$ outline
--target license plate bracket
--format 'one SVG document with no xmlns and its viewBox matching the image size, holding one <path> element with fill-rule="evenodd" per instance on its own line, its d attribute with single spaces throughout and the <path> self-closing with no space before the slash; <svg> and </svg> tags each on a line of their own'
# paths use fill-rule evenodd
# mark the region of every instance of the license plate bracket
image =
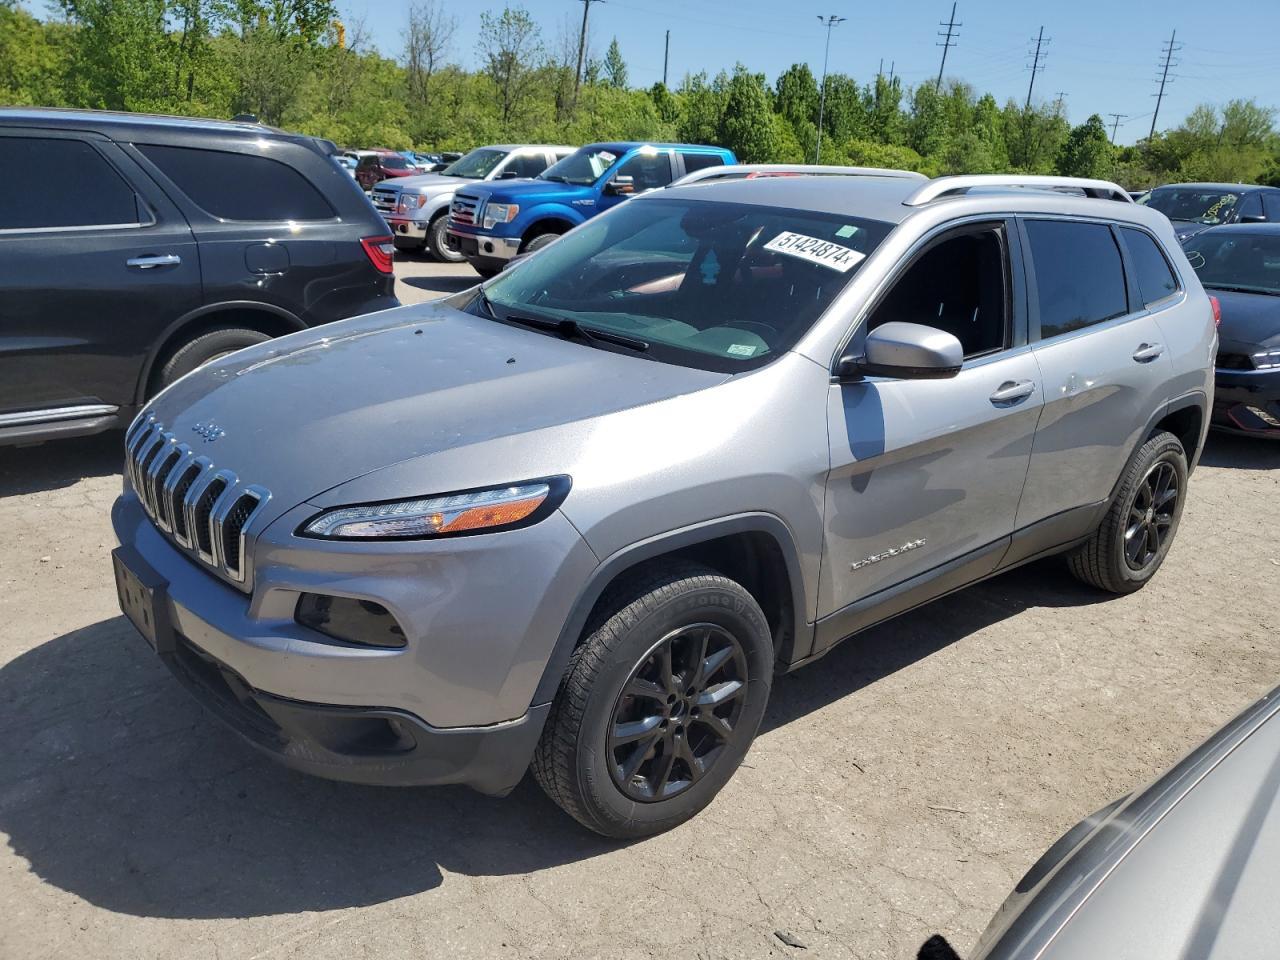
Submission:
<svg viewBox="0 0 1280 960">
<path fill-rule="evenodd" d="M 171 654 L 176 646 L 172 624 L 168 615 L 167 582 L 142 559 L 133 548 L 121 546 L 111 552 L 118 599 L 121 610 L 154 651 L 161 655 Z"/>
</svg>

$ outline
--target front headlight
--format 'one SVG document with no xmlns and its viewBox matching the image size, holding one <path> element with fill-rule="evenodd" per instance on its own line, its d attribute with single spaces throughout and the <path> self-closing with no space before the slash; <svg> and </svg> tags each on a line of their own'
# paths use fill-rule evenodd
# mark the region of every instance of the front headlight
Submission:
<svg viewBox="0 0 1280 960">
<path fill-rule="evenodd" d="M 510 222 L 516 218 L 520 209 L 518 204 L 489 203 L 485 208 L 483 218 L 483 229 L 491 229 L 497 224 Z"/>
<path fill-rule="evenodd" d="M 392 502 L 349 506 L 326 511 L 306 523 L 299 532 L 305 536 L 333 539 L 417 539 L 502 530 L 535 523 L 560 504 L 568 488 L 566 477 L 546 480 L 530 481 L 503 487 Z"/>
<path fill-rule="evenodd" d="M 402 194 L 400 199 L 399 206 L 401 212 L 408 212 L 420 208 L 425 201 L 425 196 L 419 195 Z"/>
<path fill-rule="evenodd" d="M 1280 367 L 1280 347 L 1274 347 L 1252 353 L 1252 359 L 1256 369 L 1272 369 Z"/>
</svg>

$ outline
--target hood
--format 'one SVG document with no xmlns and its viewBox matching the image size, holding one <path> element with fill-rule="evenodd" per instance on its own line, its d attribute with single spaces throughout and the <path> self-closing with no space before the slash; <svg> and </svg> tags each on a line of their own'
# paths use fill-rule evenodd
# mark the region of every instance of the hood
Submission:
<svg viewBox="0 0 1280 960">
<path fill-rule="evenodd" d="M 395 309 L 302 332 L 240 352 L 186 376 L 162 393 L 149 407 L 160 422 L 220 468 L 234 471 L 241 482 L 262 485 L 272 492 L 271 507 L 277 514 L 334 486 L 401 461 L 584 420 L 691 392 L 723 382 L 728 376 L 607 351 L 466 314 L 441 302 Z M 200 442 L 202 433 L 215 433 L 214 442 Z"/>
<path fill-rule="evenodd" d="M 415 192 L 429 195 L 444 192 L 451 192 L 465 185 L 474 184 L 480 182 L 467 178 L 447 176 L 437 173 L 428 173 L 398 179 L 394 185 L 403 192 Z"/>
<path fill-rule="evenodd" d="M 1216 297 L 1221 304 L 1221 323 L 1219 329 L 1221 352 L 1250 352 L 1245 347 L 1272 346 L 1280 345 L 1280 296 L 1213 289 L 1206 286 L 1206 293 Z M 1239 347 L 1243 349 L 1227 351 L 1226 347 Z"/>
<path fill-rule="evenodd" d="M 465 192 L 469 195 L 480 196 L 490 201 L 502 203 L 508 202 L 551 201 L 576 198 L 591 194 L 594 188 L 588 186 L 583 186 L 538 179 L 503 180 L 500 184 L 485 184 L 467 188 Z"/>
<path fill-rule="evenodd" d="M 1171 220 L 1177 240 L 1181 243 L 1209 229 L 1215 225 L 1206 224 L 1193 221 L 1187 221 Z"/>
</svg>

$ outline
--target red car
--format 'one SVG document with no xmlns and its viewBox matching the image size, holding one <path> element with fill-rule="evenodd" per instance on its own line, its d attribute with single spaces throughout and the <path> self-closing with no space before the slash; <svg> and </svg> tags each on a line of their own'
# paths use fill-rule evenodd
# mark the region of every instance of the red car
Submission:
<svg viewBox="0 0 1280 960">
<path fill-rule="evenodd" d="M 375 184 L 388 179 L 415 175 L 420 172 L 402 156 L 392 151 L 378 151 L 364 154 L 360 157 L 355 173 L 356 180 L 366 192 L 371 190 Z"/>
</svg>

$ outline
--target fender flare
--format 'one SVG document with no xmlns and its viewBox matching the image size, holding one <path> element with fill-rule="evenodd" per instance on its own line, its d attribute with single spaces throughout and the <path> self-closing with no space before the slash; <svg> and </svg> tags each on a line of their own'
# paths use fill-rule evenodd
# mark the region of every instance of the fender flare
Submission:
<svg viewBox="0 0 1280 960">
<path fill-rule="evenodd" d="M 1196 451 L 1188 451 L 1188 473 L 1193 469 L 1203 448 L 1209 423 L 1210 407 L 1208 397 L 1202 390 L 1196 389 L 1171 400 L 1160 406 L 1148 421 L 1125 461 L 1126 468 L 1136 453 L 1147 440 L 1159 422 L 1174 413 L 1191 408 L 1199 408 L 1202 419 L 1199 445 Z M 1122 468 L 1114 483 L 1106 502 L 1111 504 L 1117 495 L 1126 470 Z"/>
<path fill-rule="evenodd" d="M 588 219 L 579 211 L 567 205 L 559 203 L 539 204 L 531 210 L 529 220 L 518 227 L 518 236 L 523 237 L 540 224 L 550 220 L 559 220 L 567 222 L 573 227 L 580 225 Z M 516 224 L 520 224 L 520 220 L 516 220 Z"/>
<path fill-rule="evenodd" d="M 805 620 L 804 581 L 797 547 L 792 533 L 785 523 L 775 515 L 761 512 L 735 515 L 702 522 L 658 535 L 623 548 L 610 555 L 596 569 L 580 591 L 560 631 L 535 692 L 532 705 L 536 708 L 553 700 L 569 660 L 578 643 L 589 616 L 605 589 L 623 572 L 642 562 L 662 555 L 734 534 L 759 533 L 770 536 L 779 547 L 790 581 L 793 616 L 793 647 L 788 662 L 807 656 L 812 645 L 813 626 Z"/>
<path fill-rule="evenodd" d="M 292 328 L 291 332 L 297 332 L 307 328 L 307 324 L 290 311 L 275 305 L 256 301 L 223 301 L 204 305 L 188 312 L 169 324 L 154 341 L 148 352 L 140 371 L 134 394 L 137 405 L 141 406 L 146 401 L 146 388 L 162 349 L 176 333 L 185 327 L 192 326 L 209 317 L 225 311 L 246 309 L 273 315 Z"/>
</svg>

